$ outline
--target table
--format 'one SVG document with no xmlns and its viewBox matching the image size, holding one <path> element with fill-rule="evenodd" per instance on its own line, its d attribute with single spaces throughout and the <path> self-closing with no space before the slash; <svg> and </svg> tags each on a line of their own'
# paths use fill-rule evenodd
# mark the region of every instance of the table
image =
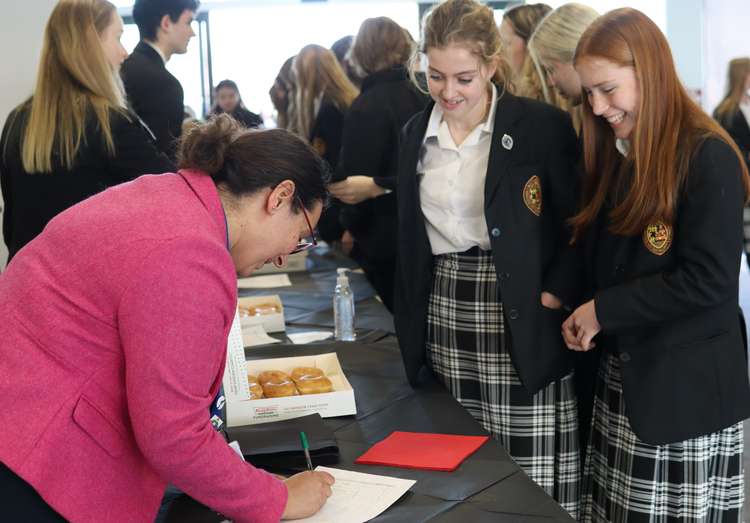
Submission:
<svg viewBox="0 0 750 523">
<path fill-rule="evenodd" d="M 491 439 L 453 472 L 426 471 L 354 464 L 354 460 L 372 445 L 396 430 L 471 435 L 486 435 L 485 431 L 453 398 L 444 388 L 425 373 L 423 384 L 415 390 L 407 382 L 389 312 L 378 301 L 363 275 L 352 274 L 350 278 L 357 301 L 357 342 L 326 341 L 305 345 L 285 344 L 246 348 L 247 360 L 314 354 L 335 351 L 355 392 L 357 415 L 326 419 L 325 423 L 334 430 L 341 456 L 338 468 L 418 480 L 409 492 L 374 521 L 379 523 L 404 522 L 464 523 L 503 522 L 524 523 L 573 521 L 563 509 L 519 468 L 499 443 Z M 242 291 L 240 295 L 280 294 L 285 307 L 289 332 L 333 326 L 332 299 L 336 267 L 351 263 L 335 253 L 319 250 L 308 257 L 310 272 L 289 274 L 294 286 L 279 289 Z M 184 496 L 176 501 L 170 512 L 169 521 L 189 523 L 220 522 L 222 517 Z"/>
</svg>

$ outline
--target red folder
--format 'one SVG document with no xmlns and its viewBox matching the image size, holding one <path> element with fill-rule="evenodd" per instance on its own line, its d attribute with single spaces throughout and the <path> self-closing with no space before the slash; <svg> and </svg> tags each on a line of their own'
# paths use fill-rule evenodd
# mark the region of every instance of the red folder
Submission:
<svg viewBox="0 0 750 523">
<path fill-rule="evenodd" d="M 488 436 L 470 436 L 404 432 L 396 431 L 383 440 L 377 443 L 361 456 L 354 461 L 358 464 L 382 465 L 406 468 L 445 471 L 452 471 L 458 468 L 463 461 L 472 454 L 488 440 Z"/>
</svg>

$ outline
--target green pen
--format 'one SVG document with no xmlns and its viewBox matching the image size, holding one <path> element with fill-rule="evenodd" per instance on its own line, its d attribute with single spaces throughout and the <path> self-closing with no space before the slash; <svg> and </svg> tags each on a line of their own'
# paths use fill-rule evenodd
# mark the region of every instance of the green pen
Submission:
<svg viewBox="0 0 750 523">
<path fill-rule="evenodd" d="M 309 446 L 307 438 L 305 432 L 300 432 L 300 438 L 303 450 L 306 458 L 308 469 L 312 471 L 313 467 L 309 450 Z"/>
</svg>

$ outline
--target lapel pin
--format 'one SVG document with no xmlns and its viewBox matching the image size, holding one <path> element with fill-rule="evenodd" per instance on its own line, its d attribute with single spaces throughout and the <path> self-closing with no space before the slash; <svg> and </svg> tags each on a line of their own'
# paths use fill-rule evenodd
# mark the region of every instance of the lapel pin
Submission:
<svg viewBox="0 0 750 523">
<path fill-rule="evenodd" d="M 504 134 L 501 139 L 501 143 L 503 147 L 507 150 L 511 150 L 513 146 L 513 141 L 512 137 L 507 134 Z"/>
</svg>

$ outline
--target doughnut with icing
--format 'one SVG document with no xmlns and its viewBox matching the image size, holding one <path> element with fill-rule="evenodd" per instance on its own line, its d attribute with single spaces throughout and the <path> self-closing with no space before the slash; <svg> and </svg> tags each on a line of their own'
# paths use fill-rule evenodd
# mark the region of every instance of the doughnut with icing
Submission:
<svg viewBox="0 0 750 523">
<path fill-rule="evenodd" d="M 264 371 L 259 374 L 258 380 L 263 390 L 265 397 L 269 398 L 291 396 L 298 394 L 297 388 L 289 375 L 280 371 Z"/>
<path fill-rule="evenodd" d="M 247 377 L 249 385 L 250 393 L 250 399 L 259 399 L 263 398 L 263 390 L 255 376 L 251 374 L 248 374 Z"/>
<path fill-rule="evenodd" d="M 330 392 L 334 389 L 331 382 L 320 369 L 313 367 L 298 367 L 293 370 L 291 374 L 293 380 L 300 394 L 316 394 Z"/>
<path fill-rule="evenodd" d="M 238 308 L 240 317 L 244 317 L 268 315 L 276 314 L 281 312 L 280 307 L 274 303 L 259 303 L 261 304 L 249 305 L 238 305 Z"/>
</svg>

